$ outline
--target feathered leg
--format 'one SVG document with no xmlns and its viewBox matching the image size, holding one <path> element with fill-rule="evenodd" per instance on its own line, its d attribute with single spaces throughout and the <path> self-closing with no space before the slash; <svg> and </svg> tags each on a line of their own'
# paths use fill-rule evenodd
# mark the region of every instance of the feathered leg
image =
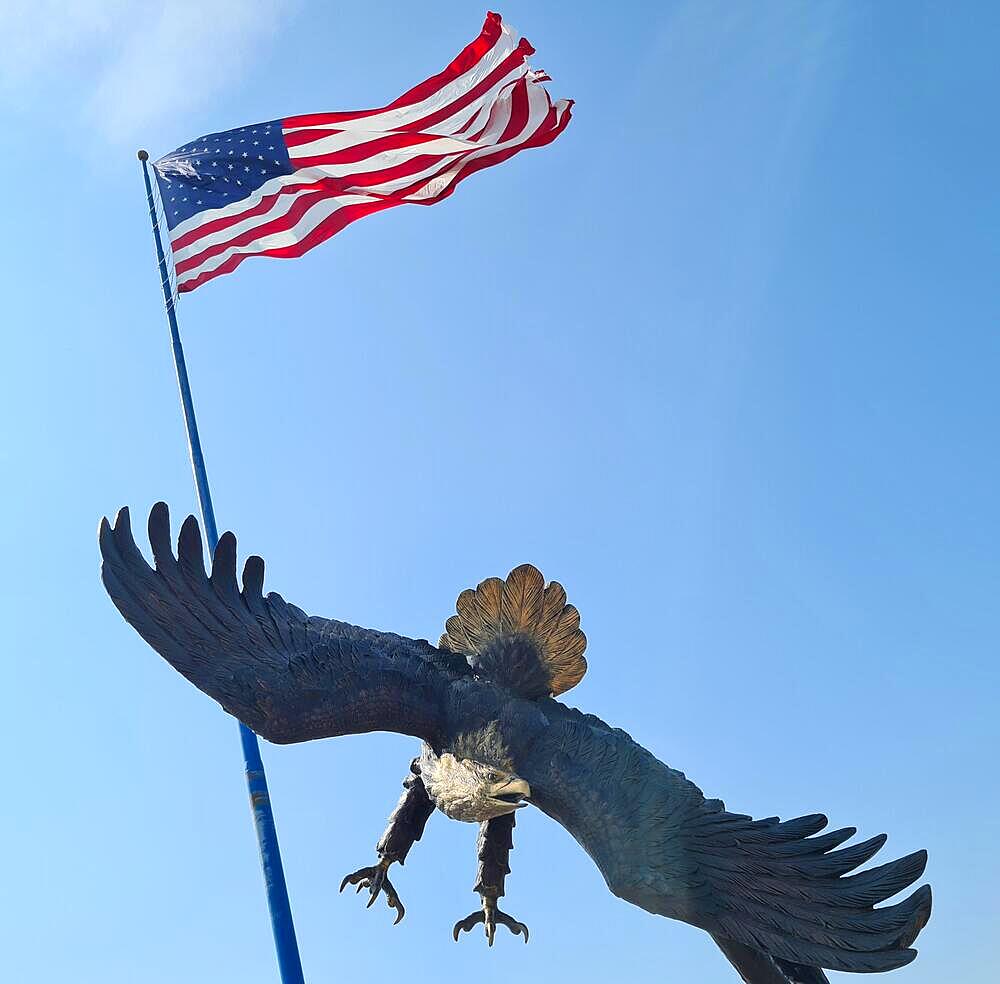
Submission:
<svg viewBox="0 0 1000 984">
<path fill-rule="evenodd" d="M 527 926 L 497 908 L 497 900 L 504 895 L 505 876 L 510 873 L 509 854 L 513 846 L 512 835 L 516 815 L 512 812 L 492 819 L 480 825 L 477 847 L 477 852 L 479 863 L 477 881 L 473 890 L 481 896 L 482 910 L 474 913 L 454 925 L 453 936 L 457 942 L 462 931 L 469 931 L 476 925 L 482 922 L 489 946 L 493 945 L 497 924 L 504 925 L 516 935 L 523 935 L 526 944 L 529 935 Z"/>
<path fill-rule="evenodd" d="M 395 862 L 403 864 L 411 847 L 422 835 L 427 820 L 435 808 L 427 793 L 420 775 L 418 760 L 414 759 L 410 766 L 411 774 L 403 781 L 404 791 L 389 819 L 387 827 L 376 846 L 380 861 L 375 866 L 365 867 L 345 876 L 340 887 L 341 893 L 348 884 L 356 885 L 358 893 L 364 889 L 369 889 L 368 908 L 373 904 L 380 891 L 384 892 L 388 906 L 397 911 L 394 926 L 404 917 L 405 909 L 387 876 L 388 868 Z"/>
</svg>

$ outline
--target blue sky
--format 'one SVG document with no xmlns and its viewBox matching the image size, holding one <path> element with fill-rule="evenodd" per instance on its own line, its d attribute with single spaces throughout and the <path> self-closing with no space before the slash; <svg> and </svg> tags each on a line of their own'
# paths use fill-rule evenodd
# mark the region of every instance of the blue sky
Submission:
<svg viewBox="0 0 1000 984">
<path fill-rule="evenodd" d="M 991 3 L 511 3 L 502 13 L 535 44 L 553 94 L 577 99 L 574 123 L 556 143 L 474 177 L 444 204 L 372 216 L 297 262 L 255 260 L 184 299 L 180 309 L 220 524 L 268 561 L 269 585 L 309 611 L 435 640 L 460 588 L 529 560 L 563 583 L 582 613 L 591 669 L 569 702 L 602 715 L 740 812 L 789 816 L 818 810 L 868 836 L 886 829 L 894 856 L 926 846 L 937 903 L 917 961 L 892 981 L 987 983 L 995 973 L 1000 795 L 996 780 L 1000 568 L 997 235 L 997 10 Z M 295 113 L 379 105 L 444 65 L 479 29 L 485 8 L 469 2 L 352 5 L 89 2 L 12 5 L 0 14 L 6 231 L 0 242 L 2 290 L 0 610 L 6 630 L 0 980 L 142 984 L 276 980 L 234 723 L 156 657 L 120 619 L 98 584 L 97 520 L 126 503 L 141 515 L 160 497 L 180 516 L 195 508 L 135 148 L 159 155 L 202 133 Z M 395 882 L 408 911 L 403 924 L 336 891 L 341 875 L 368 862 L 416 743 L 380 734 L 264 750 L 308 980 L 423 978 L 510 981 L 642 979 L 728 983 L 736 978 L 706 936 L 617 901 L 569 835 L 535 810 L 520 813 L 505 908 L 531 926 L 531 942 L 450 938 L 452 922 L 474 909 L 475 828 L 436 817 Z"/>
</svg>

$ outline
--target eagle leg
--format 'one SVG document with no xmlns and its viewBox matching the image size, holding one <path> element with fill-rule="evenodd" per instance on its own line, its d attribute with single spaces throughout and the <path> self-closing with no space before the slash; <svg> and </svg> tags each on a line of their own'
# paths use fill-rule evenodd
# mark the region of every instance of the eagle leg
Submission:
<svg viewBox="0 0 1000 984">
<path fill-rule="evenodd" d="M 387 874 L 389 867 L 396 862 L 403 864 L 411 847 L 422 835 L 427 820 L 435 807 L 427 793 L 420 775 L 418 760 L 414 759 L 410 766 L 411 774 L 403 781 L 404 791 L 389 819 L 388 825 L 376 847 L 379 857 L 376 865 L 362 868 L 344 877 L 340 886 L 341 893 L 348 884 L 357 886 L 357 893 L 368 888 L 369 898 L 366 907 L 370 907 L 382 891 L 385 895 L 387 905 L 397 911 L 394 925 L 399 923 L 405 915 L 405 909 Z"/>
<path fill-rule="evenodd" d="M 473 890 L 479 894 L 482 902 L 481 911 L 475 912 L 456 923 L 453 929 L 453 937 L 457 942 L 462 931 L 467 932 L 482 922 L 489 947 L 493 945 L 497 925 L 503 925 L 516 935 L 522 935 L 526 944 L 529 937 L 528 927 L 500 910 L 497 905 L 498 899 L 504 895 L 505 876 L 511 872 L 508 862 L 510 851 L 513 847 L 512 832 L 515 825 L 515 816 L 512 812 L 481 823 L 477 847 L 479 864 L 477 881 Z"/>
</svg>

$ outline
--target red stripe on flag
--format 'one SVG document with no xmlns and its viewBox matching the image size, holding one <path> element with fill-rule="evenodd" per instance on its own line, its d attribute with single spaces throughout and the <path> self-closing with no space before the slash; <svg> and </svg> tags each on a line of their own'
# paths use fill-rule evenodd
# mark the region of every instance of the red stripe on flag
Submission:
<svg viewBox="0 0 1000 984">
<path fill-rule="evenodd" d="M 450 196 L 458 185 L 468 176 L 490 166 L 501 163 L 520 151 L 524 149 L 542 146 L 550 142 L 564 130 L 571 116 L 572 101 L 567 101 L 567 106 L 563 118 L 557 122 L 557 112 L 555 107 L 550 108 L 546 118 L 530 138 L 504 150 L 478 158 L 463 165 L 456 176 L 443 191 L 430 198 L 419 200 L 408 200 L 411 196 L 429 183 L 433 178 L 423 179 L 411 186 L 395 193 L 396 198 L 406 199 L 405 204 L 430 205 Z"/>
<path fill-rule="evenodd" d="M 441 139 L 443 135 L 430 133 L 406 133 L 394 131 L 341 150 L 318 154 L 314 156 L 292 156 L 292 162 L 298 168 L 302 168 L 325 165 L 354 163 L 371 157 L 379 153 L 402 149 Z"/>
<path fill-rule="evenodd" d="M 382 193 L 376 189 L 380 185 L 416 174 L 430 167 L 436 162 L 444 169 L 450 168 L 457 160 L 474 151 L 470 150 L 446 155 L 423 155 L 412 158 L 408 161 L 379 170 L 356 173 L 342 176 L 337 179 L 342 185 L 342 193 L 378 194 L 387 197 L 397 197 L 401 194 L 399 190 Z M 433 175 L 428 175 L 422 181 L 430 180 Z"/>
<path fill-rule="evenodd" d="M 298 195 L 285 213 L 248 229 L 238 235 L 220 242 L 209 245 L 199 252 L 176 263 L 175 268 L 178 277 L 202 264 L 208 259 L 218 255 L 233 247 L 245 246 L 265 236 L 290 230 L 296 223 L 315 202 L 336 197 L 338 190 L 320 187 L 313 188 Z"/>
<path fill-rule="evenodd" d="M 257 215 L 266 214 L 280 197 L 290 195 L 297 195 L 310 190 L 327 189 L 331 194 L 342 193 L 343 189 L 341 181 L 331 177 L 308 183 L 285 186 L 275 193 L 263 197 L 258 204 L 238 213 L 230 214 L 205 223 L 193 229 L 171 242 L 171 247 L 175 253 L 205 237 L 209 236 Z"/>
<path fill-rule="evenodd" d="M 517 48 L 509 55 L 476 86 L 437 111 L 427 116 L 403 125 L 399 130 L 410 130 L 430 127 L 448 118 L 487 92 L 498 82 L 526 60 L 535 50 L 525 39 L 521 39 Z"/>
<path fill-rule="evenodd" d="M 343 128 L 326 128 L 324 129 L 313 129 L 299 130 L 291 132 L 283 132 L 283 139 L 289 151 L 294 147 L 309 143 L 327 137 L 337 135 L 344 132 Z"/>
<path fill-rule="evenodd" d="M 527 87 L 527 82 L 521 78 L 515 85 L 511 97 L 511 114 L 508 122 L 497 142 L 502 144 L 512 139 L 524 129 L 527 124 L 529 115 L 529 103 Z"/>
<path fill-rule="evenodd" d="M 243 260 L 255 256 L 265 256 L 277 258 L 297 258 L 343 229 L 347 225 L 356 220 L 400 203 L 384 200 L 375 202 L 346 206 L 327 218 L 301 240 L 289 246 L 247 253 L 235 254 L 214 270 L 208 271 L 191 280 L 178 284 L 178 291 L 182 293 L 190 291 L 211 279 L 232 272 Z"/>
</svg>

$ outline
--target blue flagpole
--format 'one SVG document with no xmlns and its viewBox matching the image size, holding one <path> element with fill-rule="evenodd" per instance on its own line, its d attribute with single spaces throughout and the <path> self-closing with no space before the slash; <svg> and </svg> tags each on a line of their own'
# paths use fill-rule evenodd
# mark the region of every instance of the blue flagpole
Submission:
<svg viewBox="0 0 1000 984">
<path fill-rule="evenodd" d="M 240 722 L 239 729 L 250 801 L 257 836 L 281 984 L 304 984 L 304 980 L 265 773 L 256 734 Z M 195 482 L 209 547 L 213 556 L 219 538 L 195 414 L 184 354 L 177 323 L 167 264 L 163 248 L 148 164 L 148 153 L 141 149 L 136 156 L 141 161 L 174 359 Z"/>
</svg>

